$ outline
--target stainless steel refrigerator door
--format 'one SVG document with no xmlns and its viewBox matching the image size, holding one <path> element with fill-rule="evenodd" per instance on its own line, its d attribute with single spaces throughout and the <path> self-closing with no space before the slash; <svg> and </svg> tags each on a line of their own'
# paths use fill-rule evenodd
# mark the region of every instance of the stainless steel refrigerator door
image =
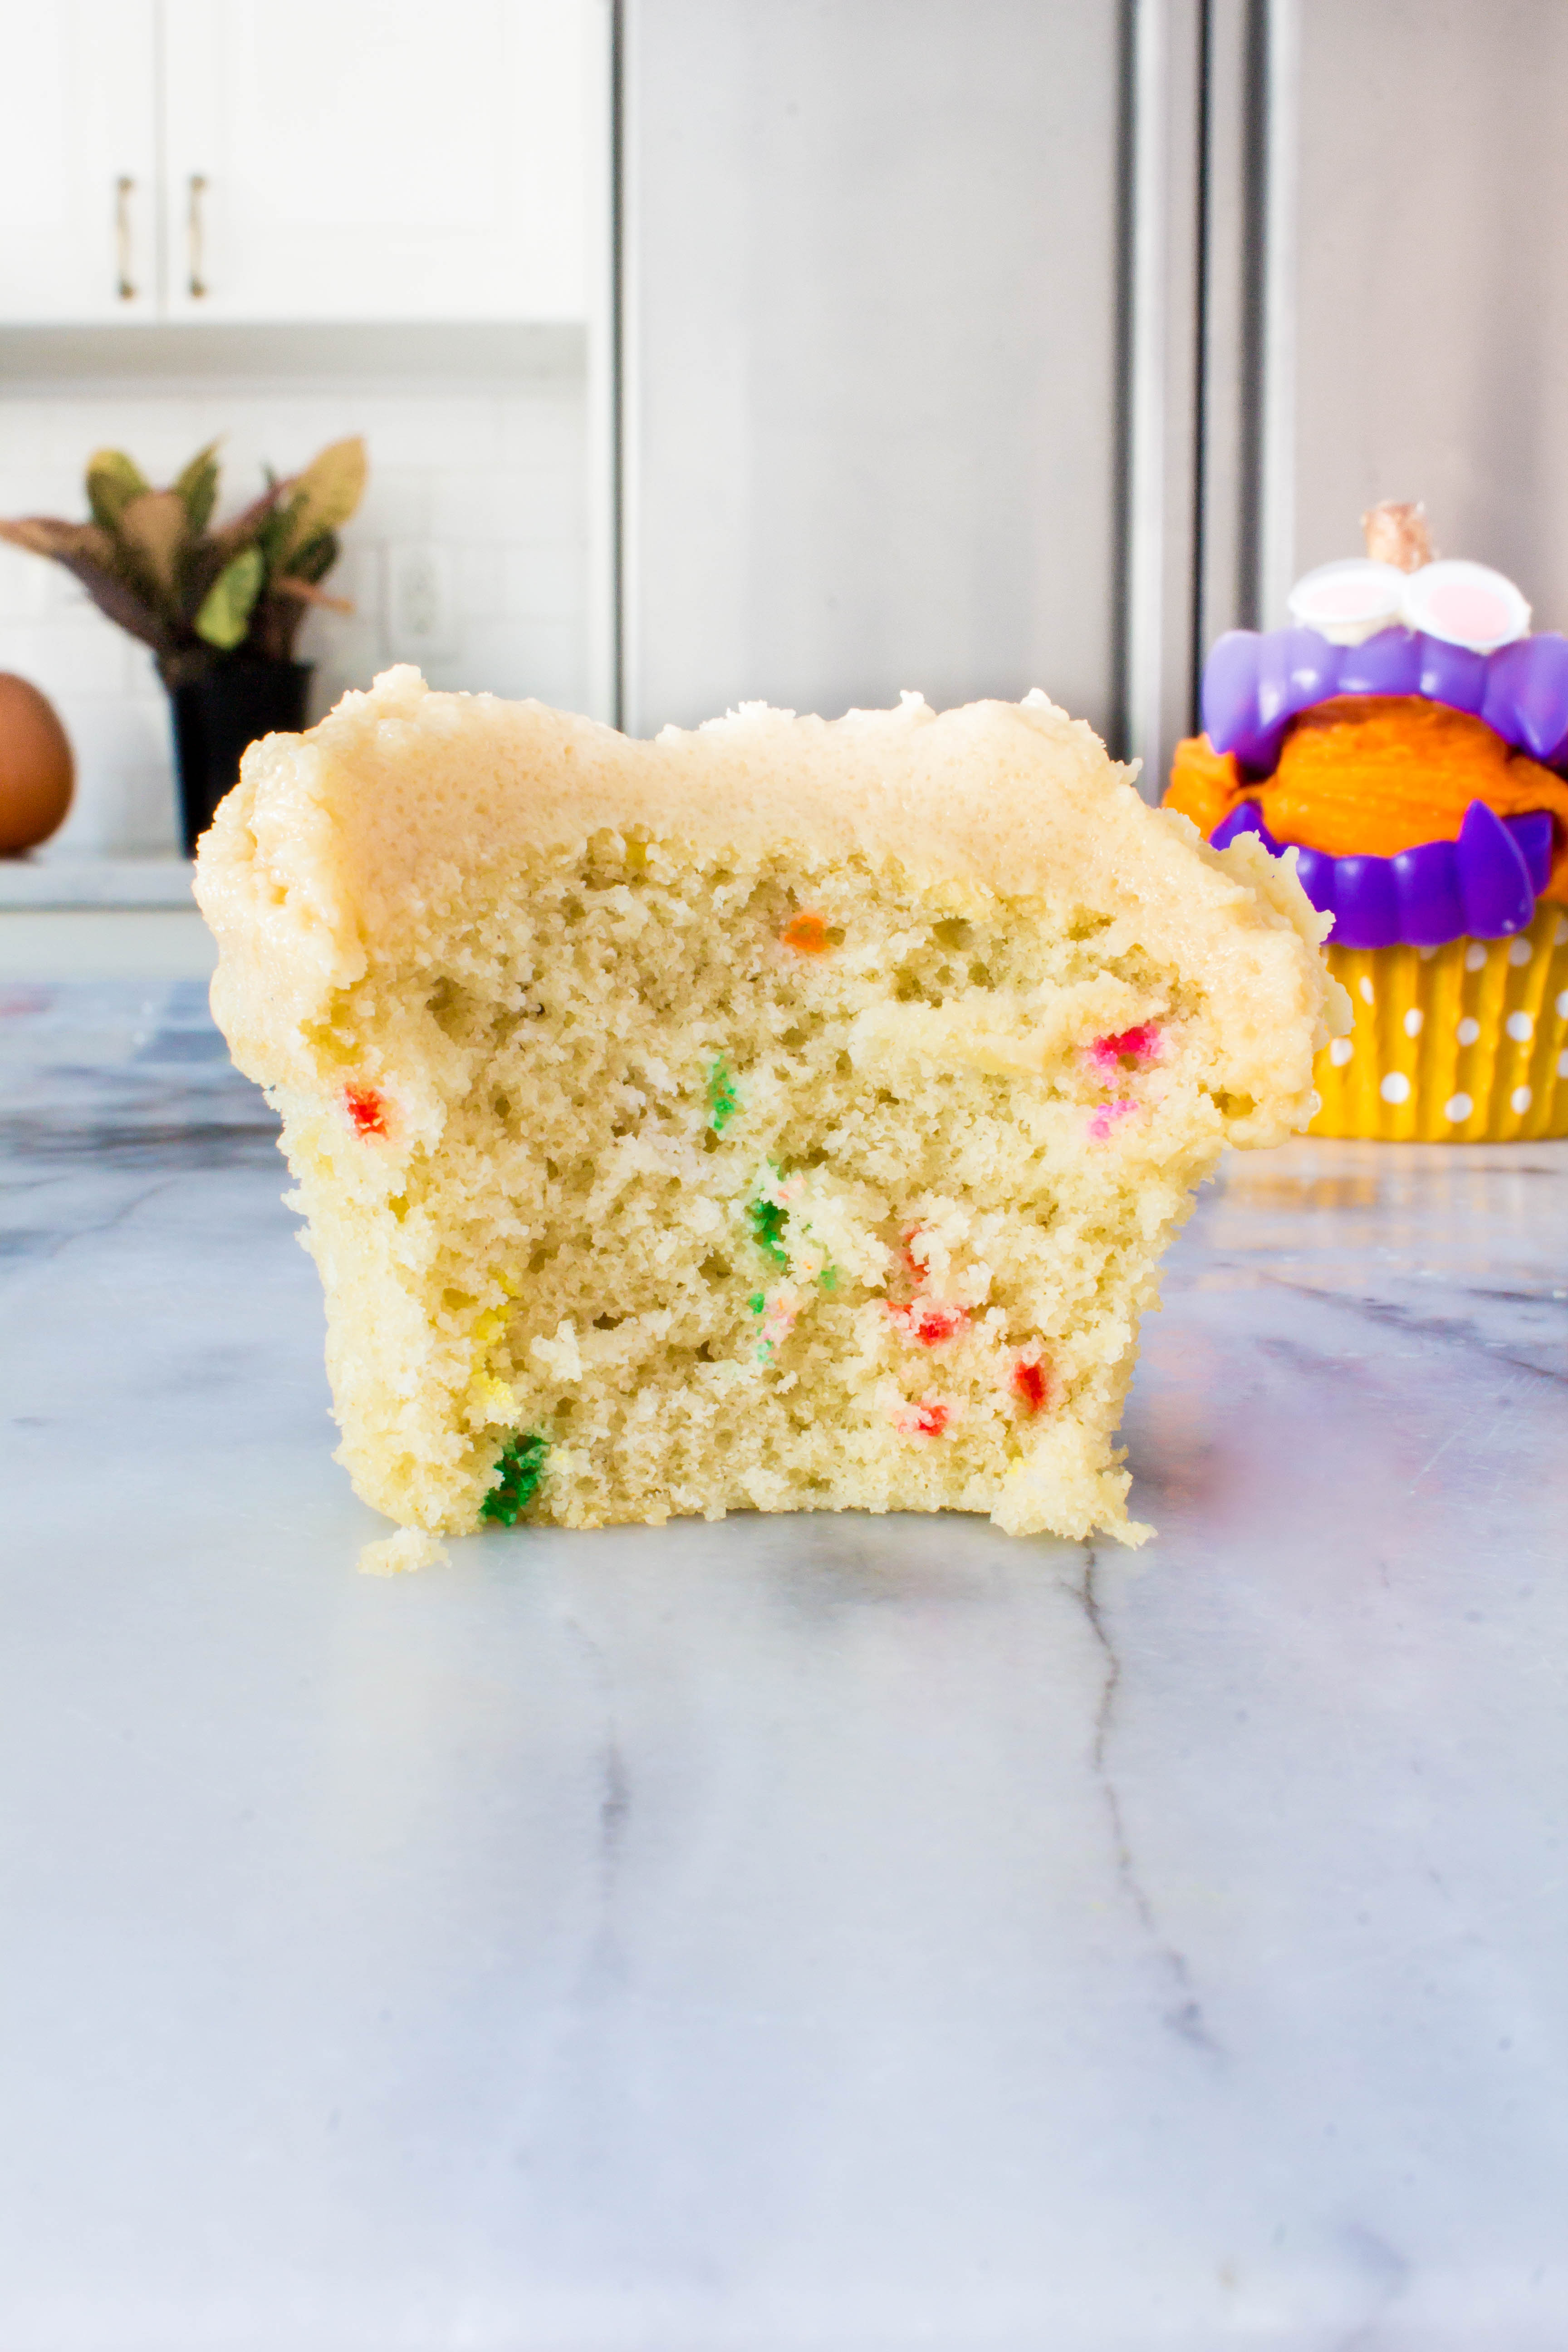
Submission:
<svg viewBox="0 0 1568 2352">
<path fill-rule="evenodd" d="M 833 715 L 918 688 L 936 705 L 1038 687 L 1103 730 L 1113 719 L 1118 654 L 1122 10 L 1111 0 L 802 0 L 758 8 L 723 0 L 629 0 L 624 22 L 625 597 L 626 722 L 634 733 L 698 721 L 745 698 Z"/>
<path fill-rule="evenodd" d="M 1294 108 L 1274 144 L 1289 184 L 1292 247 L 1285 257 L 1289 348 L 1276 356 L 1289 375 L 1272 477 L 1274 559 L 1264 584 L 1262 623 L 1279 624 L 1290 577 L 1326 559 L 1360 551 L 1359 515 L 1379 498 L 1425 499 L 1439 551 L 1489 562 L 1513 575 L 1534 605 L 1537 628 L 1568 624 L 1568 287 L 1558 252 L 1568 223 L 1568 150 L 1562 129 L 1568 88 L 1568 13 L 1558 0 L 1466 0 L 1437 10 L 1426 0 L 1299 0 L 1274 14 L 1294 49 Z"/>
</svg>

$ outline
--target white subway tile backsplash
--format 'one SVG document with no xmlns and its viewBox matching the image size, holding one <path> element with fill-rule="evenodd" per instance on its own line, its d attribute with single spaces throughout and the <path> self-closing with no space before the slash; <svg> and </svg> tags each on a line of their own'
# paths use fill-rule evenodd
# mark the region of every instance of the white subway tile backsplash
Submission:
<svg viewBox="0 0 1568 2352">
<path fill-rule="evenodd" d="M 492 620 L 503 614 L 507 548 L 492 544 L 468 544 L 457 549 L 456 583 L 458 611 L 466 618 L 479 621 Z"/>
<path fill-rule="evenodd" d="M 352 528 L 360 535 L 372 534 L 383 541 L 425 537 L 430 529 L 430 467 L 382 466 L 374 458 L 363 500 Z"/>
<path fill-rule="evenodd" d="M 558 509 L 569 502 L 580 505 L 580 484 L 575 481 L 557 485 L 552 478 L 497 467 L 481 469 L 466 467 L 446 470 L 432 481 L 431 536 L 446 543 L 483 542 L 505 544 L 521 534 L 553 537 L 559 529 Z"/>
<path fill-rule="evenodd" d="M 30 622 L 42 616 L 48 608 L 49 574 L 58 567 L 47 566 L 26 551 L 0 543 L 0 624 Z M 0 507 L 0 513 L 12 511 Z"/>
<path fill-rule="evenodd" d="M 292 471 L 327 443 L 363 431 L 371 455 L 367 496 L 344 536 L 344 558 L 325 585 L 355 604 L 352 617 L 312 609 L 300 632 L 299 656 L 314 664 L 313 716 L 389 663 L 387 551 L 414 542 L 437 550 L 452 593 L 451 652 L 426 666 L 433 685 L 526 695 L 581 708 L 588 691 L 584 580 L 587 529 L 585 403 L 581 378 L 555 375 L 494 388 L 388 389 L 357 379 L 293 387 L 224 379 L 207 387 L 121 380 L 0 395 L 0 514 L 50 513 L 86 518 L 82 474 L 88 455 L 105 444 L 127 449 L 154 481 L 166 481 L 205 440 L 221 439 L 224 510 L 235 510 L 260 489 L 263 462 Z M 79 773 L 77 798 L 54 850 L 110 855 L 173 850 L 176 837 L 168 708 L 149 654 L 108 622 L 60 567 L 0 546 L 0 667 L 31 677 L 55 702 L 74 744 Z"/>
<path fill-rule="evenodd" d="M 117 698 L 61 692 L 55 699 L 77 755 L 78 788 L 67 822 L 50 845 L 51 852 L 108 855 L 173 854 L 176 847 L 168 714 L 162 696 L 156 705 Z"/>
<path fill-rule="evenodd" d="M 510 467 L 527 470 L 579 469 L 583 462 L 586 422 L 582 402 L 562 394 L 532 401 L 508 398 L 501 405 L 501 462 Z"/>
<path fill-rule="evenodd" d="M 565 709 L 582 709 L 585 692 L 585 650 L 581 628 L 566 622 L 485 624 L 471 630 L 469 639 L 490 690 L 510 697 L 531 697 Z M 451 665 L 442 665 L 439 677 L 432 665 L 431 682 L 447 686 L 461 683 L 447 674 Z"/>
<path fill-rule="evenodd" d="M 584 608 L 585 551 L 580 542 L 563 541 L 531 545 L 508 545 L 502 551 L 503 583 L 500 609 L 506 619 L 551 620 L 580 613 Z"/>
<path fill-rule="evenodd" d="M 105 625 L 89 605 L 80 615 L 66 614 L 7 625 L 4 632 L 6 666 L 38 683 L 48 680 L 45 692 L 124 696 L 128 688 L 128 646 L 122 634 Z"/>
</svg>

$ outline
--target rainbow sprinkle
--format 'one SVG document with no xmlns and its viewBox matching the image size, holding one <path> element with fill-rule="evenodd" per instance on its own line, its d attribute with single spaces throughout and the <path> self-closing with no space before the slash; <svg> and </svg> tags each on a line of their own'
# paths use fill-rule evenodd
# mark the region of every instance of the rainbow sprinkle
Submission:
<svg viewBox="0 0 1568 2352">
<path fill-rule="evenodd" d="M 351 1084 L 344 1090 L 344 1102 L 356 1132 L 362 1138 L 373 1135 L 384 1136 L 387 1133 L 384 1098 L 374 1088 Z"/>
<path fill-rule="evenodd" d="M 888 1310 L 890 1320 L 906 1337 L 921 1346 L 931 1348 L 950 1340 L 961 1331 L 970 1319 L 968 1310 L 963 1307 L 917 1300 L 908 1305 L 889 1305 Z"/>
<path fill-rule="evenodd" d="M 800 953 L 816 956 L 829 952 L 833 943 L 826 925 L 820 915 L 803 911 L 793 917 L 784 927 L 780 935 L 782 943 Z"/>
<path fill-rule="evenodd" d="M 725 1061 L 721 1057 L 712 1065 L 708 1076 L 707 1088 L 710 1127 L 715 1133 L 721 1133 L 739 1108 L 739 1097 Z"/>
<path fill-rule="evenodd" d="M 520 1433 L 508 1442 L 498 1460 L 499 1482 L 486 1495 L 480 1506 L 480 1517 L 511 1528 L 534 1496 L 542 1477 L 548 1448 L 548 1439 L 540 1433 Z"/>
<path fill-rule="evenodd" d="M 1102 1106 L 1094 1112 L 1088 1122 L 1088 1131 L 1091 1140 L 1098 1142 L 1107 1141 L 1110 1138 L 1114 1123 L 1134 1112 L 1139 1107 L 1133 1098 L 1121 1098 Z"/>
<path fill-rule="evenodd" d="M 901 1434 L 937 1437 L 944 1433 L 952 1417 L 952 1407 L 938 1398 L 928 1396 L 901 1408 L 894 1416 L 894 1425 Z"/>
<path fill-rule="evenodd" d="M 765 1363 L 792 1331 L 799 1313 L 799 1297 L 787 1286 L 778 1292 L 771 1301 L 765 1301 L 756 1355 L 757 1362 Z"/>
<path fill-rule="evenodd" d="M 1114 1079 L 1128 1062 L 1141 1067 L 1159 1057 L 1162 1033 L 1155 1023 L 1145 1023 L 1124 1032 L 1098 1038 L 1083 1049 L 1085 1056 L 1103 1079 Z"/>
<path fill-rule="evenodd" d="M 787 1265 L 788 1258 L 781 1239 L 787 1213 L 784 1206 L 774 1201 L 760 1199 L 748 1203 L 746 1214 L 758 1245 L 772 1261 L 782 1267 Z"/>
</svg>

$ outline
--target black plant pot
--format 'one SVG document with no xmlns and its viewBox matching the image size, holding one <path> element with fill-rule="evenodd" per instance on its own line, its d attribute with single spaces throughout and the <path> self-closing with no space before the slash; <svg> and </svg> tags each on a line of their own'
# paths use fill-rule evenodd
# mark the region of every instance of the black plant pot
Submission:
<svg viewBox="0 0 1568 2352">
<path fill-rule="evenodd" d="M 241 758 L 248 744 L 272 731 L 297 731 L 303 727 L 311 665 L 238 655 L 220 661 L 203 678 L 171 688 L 184 851 L 190 857 L 220 801 L 237 781 Z"/>
</svg>

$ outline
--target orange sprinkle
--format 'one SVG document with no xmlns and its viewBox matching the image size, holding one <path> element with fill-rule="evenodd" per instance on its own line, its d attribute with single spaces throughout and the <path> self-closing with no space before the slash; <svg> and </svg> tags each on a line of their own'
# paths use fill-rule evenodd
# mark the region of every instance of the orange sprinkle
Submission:
<svg viewBox="0 0 1568 2352">
<path fill-rule="evenodd" d="M 818 914 L 802 911 L 792 918 L 781 933 L 782 943 L 802 954 L 821 955 L 829 952 L 832 945 L 826 923 Z"/>
<path fill-rule="evenodd" d="M 365 1087 L 351 1085 L 344 1089 L 345 1105 L 356 1132 L 361 1137 L 386 1135 L 385 1107 L 382 1097 L 375 1090 Z"/>
</svg>

